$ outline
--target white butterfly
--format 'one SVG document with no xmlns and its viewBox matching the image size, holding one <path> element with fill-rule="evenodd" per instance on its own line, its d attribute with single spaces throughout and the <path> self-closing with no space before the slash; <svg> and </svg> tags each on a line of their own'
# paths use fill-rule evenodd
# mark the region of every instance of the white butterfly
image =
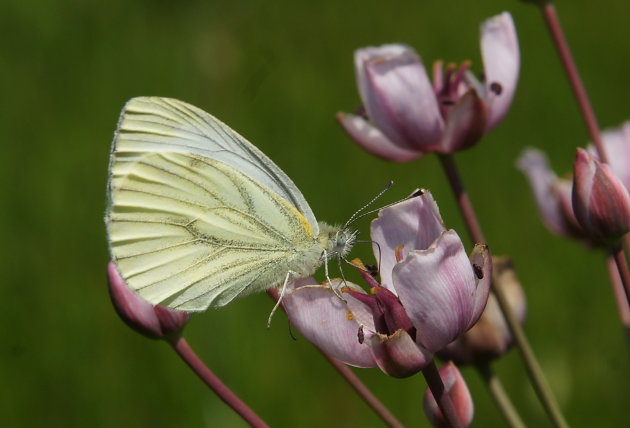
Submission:
<svg viewBox="0 0 630 428">
<path fill-rule="evenodd" d="M 113 142 L 110 163 L 106 220 L 111 256 L 127 285 L 149 302 L 187 311 L 197 311 L 225 305 L 236 298 L 284 284 L 292 278 L 309 276 L 330 257 L 344 257 L 353 243 L 354 233 L 317 221 L 305 199 L 289 177 L 258 149 L 233 130 L 206 112 L 179 100 L 157 97 L 132 98 L 123 108 Z"/>
</svg>

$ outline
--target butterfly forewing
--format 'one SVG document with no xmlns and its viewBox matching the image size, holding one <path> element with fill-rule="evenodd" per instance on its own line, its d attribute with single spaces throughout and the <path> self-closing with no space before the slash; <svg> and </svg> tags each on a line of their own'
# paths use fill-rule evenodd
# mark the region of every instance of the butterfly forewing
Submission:
<svg viewBox="0 0 630 428">
<path fill-rule="evenodd" d="M 164 152 L 188 153 L 220 161 L 247 176 L 255 180 L 294 206 L 306 218 L 316 236 L 318 232 L 318 224 L 307 202 L 289 177 L 264 154 L 244 138 L 216 118 L 200 109 L 179 100 L 155 97 L 139 97 L 129 101 L 123 111 L 113 146 L 112 169 L 117 169 L 118 177 L 123 177 L 127 168 L 147 153 Z M 114 177 L 113 186 L 117 184 Z"/>
<path fill-rule="evenodd" d="M 209 306 L 222 306 L 236 297 L 273 286 L 283 279 L 293 256 L 305 244 L 313 241 L 313 232 L 309 222 L 289 203 L 261 183 L 226 164 L 200 155 L 163 151 L 135 156 L 134 160 L 113 161 L 110 187 L 109 234 L 112 255 L 126 283 L 151 303 L 165 303 L 172 307 L 188 310 L 202 310 Z"/>
</svg>

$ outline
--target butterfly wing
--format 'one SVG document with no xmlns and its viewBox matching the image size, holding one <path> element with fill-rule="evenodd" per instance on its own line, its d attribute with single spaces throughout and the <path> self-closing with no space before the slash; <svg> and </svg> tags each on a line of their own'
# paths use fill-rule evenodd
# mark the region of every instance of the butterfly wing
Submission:
<svg viewBox="0 0 630 428">
<path fill-rule="evenodd" d="M 313 232 L 309 222 L 289 203 L 265 185 L 225 163 L 196 154 L 161 151 L 115 160 L 112 166 L 110 194 L 111 200 L 107 221 L 112 257 L 127 284 L 149 302 L 189 311 L 196 311 L 224 305 L 237 297 L 278 285 L 290 269 L 291 259 L 303 244 L 313 242 Z"/>
<path fill-rule="evenodd" d="M 138 97 L 130 100 L 125 106 L 120 118 L 112 149 L 110 168 L 116 168 L 116 177 L 112 177 L 111 186 L 115 187 L 117 178 L 125 176 L 124 168 L 129 166 L 147 153 L 172 152 L 195 154 L 220 161 L 261 183 L 293 205 L 308 221 L 315 235 L 319 232 L 318 224 L 308 204 L 301 193 L 288 176 L 257 148 L 229 127 L 211 115 L 196 107 L 178 100 L 158 97 Z"/>
</svg>

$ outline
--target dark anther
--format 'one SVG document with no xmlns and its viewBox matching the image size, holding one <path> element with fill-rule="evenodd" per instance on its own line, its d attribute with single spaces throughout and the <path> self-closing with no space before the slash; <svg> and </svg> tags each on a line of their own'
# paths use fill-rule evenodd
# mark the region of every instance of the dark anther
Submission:
<svg viewBox="0 0 630 428">
<path fill-rule="evenodd" d="M 423 189 L 419 189 L 415 191 L 410 197 L 415 197 L 422 196 L 424 194 L 424 190 Z"/>
<path fill-rule="evenodd" d="M 360 344 L 363 344 L 364 342 L 365 337 L 364 335 L 363 326 L 360 326 L 358 332 L 358 340 Z"/>
<path fill-rule="evenodd" d="M 441 101 L 442 105 L 449 106 L 454 105 L 454 101 L 449 99 L 445 99 Z"/>
<path fill-rule="evenodd" d="M 365 265 L 366 268 L 369 274 L 374 278 L 375 278 L 378 276 L 379 272 L 377 265 Z"/>
<path fill-rule="evenodd" d="M 503 89 L 502 86 L 502 85 L 497 82 L 492 82 L 490 85 L 490 90 L 497 95 L 499 95 L 501 94 Z"/>
<path fill-rule="evenodd" d="M 484 277 L 482 267 L 476 264 L 472 264 L 473 268 L 475 274 L 478 279 L 482 279 Z"/>
</svg>

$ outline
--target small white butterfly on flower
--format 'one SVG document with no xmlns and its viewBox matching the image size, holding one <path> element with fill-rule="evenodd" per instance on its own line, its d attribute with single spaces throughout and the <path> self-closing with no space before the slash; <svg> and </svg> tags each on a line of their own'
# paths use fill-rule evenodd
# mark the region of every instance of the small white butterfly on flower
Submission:
<svg viewBox="0 0 630 428">
<path fill-rule="evenodd" d="M 158 97 L 132 98 L 123 108 L 111 150 L 106 221 L 111 257 L 128 286 L 149 302 L 184 311 L 196 311 L 223 306 L 237 298 L 274 287 L 286 286 L 288 280 L 311 275 L 330 258 L 344 258 L 354 242 L 355 233 L 317 221 L 301 193 L 287 175 L 259 150 L 236 132 L 203 110 L 178 100 Z"/>
</svg>

